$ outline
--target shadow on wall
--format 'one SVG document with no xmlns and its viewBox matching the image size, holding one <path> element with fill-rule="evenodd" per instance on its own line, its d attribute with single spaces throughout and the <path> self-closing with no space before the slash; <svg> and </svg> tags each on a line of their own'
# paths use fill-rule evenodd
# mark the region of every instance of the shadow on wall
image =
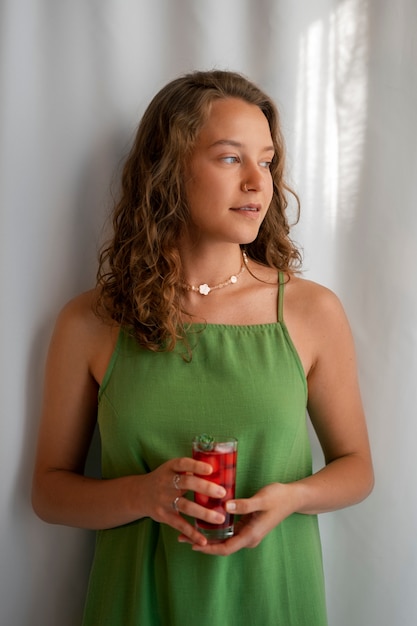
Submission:
<svg viewBox="0 0 417 626">
<path fill-rule="evenodd" d="M 80 623 L 94 546 L 94 533 L 86 530 L 47 524 L 38 519 L 31 508 L 31 482 L 36 450 L 36 443 L 41 411 L 44 364 L 57 310 L 75 294 L 94 286 L 97 263 L 97 252 L 105 234 L 103 226 L 112 204 L 110 186 L 113 194 L 118 193 L 114 182 L 118 177 L 121 161 L 127 151 L 127 133 L 115 133 L 100 142 L 95 148 L 87 166 L 79 166 L 79 183 L 70 202 L 66 199 L 61 208 L 65 222 L 73 227 L 56 235 L 62 240 L 62 247 L 55 262 L 57 266 L 51 274 L 48 286 L 50 294 L 47 319 L 43 316 L 37 330 L 33 332 L 32 343 L 27 350 L 26 383 L 24 399 L 25 416 L 18 469 L 10 505 L 12 519 L 16 522 L 11 530 L 20 546 L 21 563 L 15 565 L 20 573 L 13 585 L 16 589 L 26 577 L 30 580 L 30 597 L 19 610 L 27 611 L 27 622 L 33 625 L 58 624 L 62 626 L 71 626 Z M 96 428 L 86 463 L 86 475 L 100 477 L 100 442 Z M 53 255 L 57 244 L 47 239 L 44 253 Z M 59 304 L 54 301 L 62 298 Z"/>
<path fill-rule="evenodd" d="M 91 288 L 95 282 L 99 249 L 109 237 L 112 230 L 111 213 L 120 191 L 120 181 L 123 166 L 133 140 L 135 129 L 119 129 L 106 136 L 102 136 L 93 149 L 93 154 L 86 159 L 87 163 L 81 163 L 78 175 L 78 192 L 74 199 L 74 208 L 72 226 L 72 230 L 68 235 L 73 241 L 72 277 L 76 282 L 78 290 Z"/>
<path fill-rule="evenodd" d="M 70 626 L 80 623 L 88 579 L 88 572 L 94 548 L 94 538 L 92 533 L 84 530 L 46 524 L 37 518 L 31 508 L 31 481 L 40 410 L 40 399 L 46 350 L 49 341 L 51 324 L 48 322 L 43 324 L 34 337 L 29 353 L 25 394 L 26 410 L 25 429 L 20 456 L 19 470 L 15 480 L 15 486 L 10 504 L 13 527 L 10 532 L 15 534 L 15 538 L 9 537 L 9 541 L 20 546 L 19 552 L 14 553 L 13 558 L 21 562 L 15 562 L 13 573 L 18 575 L 11 588 L 19 589 L 25 579 L 30 579 L 30 586 L 26 586 L 26 602 L 15 608 L 14 621 L 17 615 L 24 611 L 24 623 L 40 626 L 47 624 L 59 624 L 63 626 Z M 62 603 L 62 598 L 67 598 L 66 602 Z"/>
</svg>

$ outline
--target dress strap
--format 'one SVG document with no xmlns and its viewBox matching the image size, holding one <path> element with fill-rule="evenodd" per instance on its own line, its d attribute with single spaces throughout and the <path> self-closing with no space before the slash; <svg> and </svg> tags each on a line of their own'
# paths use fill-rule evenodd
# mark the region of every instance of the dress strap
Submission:
<svg viewBox="0 0 417 626">
<path fill-rule="evenodd" d="M 279 279 L 278 302 L 278 322 L 281 323 L 283 322 L 283 305 L 284 295 L 285 277 L 283 272 L 279 271 Z"/>
</svg>

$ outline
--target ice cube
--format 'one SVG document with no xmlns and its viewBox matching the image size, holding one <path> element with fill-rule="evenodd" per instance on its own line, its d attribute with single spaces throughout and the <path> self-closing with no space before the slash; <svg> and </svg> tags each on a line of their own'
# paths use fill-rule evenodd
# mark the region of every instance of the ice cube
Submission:
<svg viewBox="0 0 417 626">
<path fill-rule="evenodd" d="M 222 443 L 216 443 L 214 449 L 214 451 L 219 453 L 224 454 L 231 452 L 234 450 L 234 443 L 232 442 L 226 442 Z"/>
</svg>

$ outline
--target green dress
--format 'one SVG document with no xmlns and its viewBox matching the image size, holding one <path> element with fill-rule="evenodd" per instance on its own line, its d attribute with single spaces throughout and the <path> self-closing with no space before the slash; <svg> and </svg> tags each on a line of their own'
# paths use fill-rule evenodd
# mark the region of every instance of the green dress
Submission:
<svg viewBox="0 0 417 626">
<path fill-rule="evenodd" d="M 102 473 L 104 479 L 151 471 L 172 457 L 191 456 L 191 439 L 202 432 L 213 433 L 216 437 L 233 436 L 239 440 L 236 498 L 250 497 L 268 483 L 295 481 L 311 474 L 311 453 L 306 421 L 307 386 L 301 363 L 282 318 L 284 287 L 280 284 L 278 323 L 242 326 L 214 324 L 193 326 L 190 332 L 192 361 L 182 359 L 183 346 L 173 353 L 155 353 L 142 349 L 127 333 L 122 331 L 100 390 L 98 418 L 102 445 Z M 83 622 L 84 626 L 305 626 L 323 626 L 327 624 L 320 539 L 316 515 L 293 514 L 269 533 L 256 548 L 242 550 L 227 557 L 211 556 L 193 552 L 189 544 L 177 542 L 178 531 L 147 518 L 119 527 L 98 532 Z"/>
</svg>

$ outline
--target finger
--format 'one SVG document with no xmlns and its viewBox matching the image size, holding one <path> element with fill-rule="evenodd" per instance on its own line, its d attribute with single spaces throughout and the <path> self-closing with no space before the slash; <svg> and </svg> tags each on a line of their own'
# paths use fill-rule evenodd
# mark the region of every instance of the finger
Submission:
<svg viewBox="0 0 417 626">
<path fill-rule="evenodd" d="M 231 538 L 219 543 L 196 544 L 192 546 L 192 550 L 198 552 L 210 555 L 225 556 L 229 555 L 240 550 L 246 546 L 245 538 L 239 534 L 234 536 Z"/>
<path fill-rule="evenodd" d="M 172 507 L 178 512 L 193 518 L 200 519 L 209 523 L 216 524 L 222 524 L 225 520 L 225 515 L 223 510 L 215 509 L 209 509 L 183 497 L 177 498 L 174 500 L 175 506 Z"/>
<path fill-rule="evenodd" d="M 220 543 L 208 543 L 206 546 L 198 545 L 193 546 L 193 550 L 212 555 L 227 556 L 244 548 L 253 548 L 258 545 L 266 533 L 265 529 L 262 529 L 256 519 L 250 517 L 249 519 L 239 522 L 235 526 L 235 532 L 234 536 Z"/>
<path fill-rule="evenodd" d="M 171 506 L 172 510 L 177 514 L 182 514 L 214 524 L 222 524 L 225 520 L 225 514 L 223 510 L 211 509 L 207 508 L 188 499 L 180 496 L 178 496 L 172 501 Z"/>
<path fill-rule="evenodd" d="M 174 472 L 181 474 L 188 473 L 204 475 L 208 475 L 212 473 L 213 469 L 211 465 L 202 461 L 198 461 L 190 457 L 183 457 L 171 460 L 171 465 Z"/>
<path fill-rule="evenodd" d="M 185 498 L 179 497 L 176 504 L 176 511 L 169 515 L 169 519 L 165 522 L 180 533 L 181 542 L 187 542 L 191 544 L 203 546 L 207 544 L 207 538 L 203 535 L 180 514 L 182 508 L 184 503 L 188 502 Z"/>
<path fill-rule="evenodd" d="M 191 491 L 206 495 L 207 497 L 212 498 L 220 499 L 224 498 L 227 492 L 223 486 L 219 485 L 212 481 L 201 478 L 192 474 L 182 474 L 179 480 L 175 480 L 178 488 L 184 491 Z"/>
<path fill-rule="evenodd" d="M 245 499 L 240 499 L 228 500 L 225 504 L 225 510 L 229 513 L 240 515 L 245 515 L 263 510 L 261 503 L 257 497 L 253 495 L 253 497 Z"/>
<path fill-rule="evenodd" d="M 188 543 L 202 547 L 207 544 L 207 540 L 195 527 L 190 524 L 180 515 L 176 514 L 174 519 L 170 520 L 169 525 L 180 533 L 179 538 L 181 537 L 181 543 Z"/>
</svg>

